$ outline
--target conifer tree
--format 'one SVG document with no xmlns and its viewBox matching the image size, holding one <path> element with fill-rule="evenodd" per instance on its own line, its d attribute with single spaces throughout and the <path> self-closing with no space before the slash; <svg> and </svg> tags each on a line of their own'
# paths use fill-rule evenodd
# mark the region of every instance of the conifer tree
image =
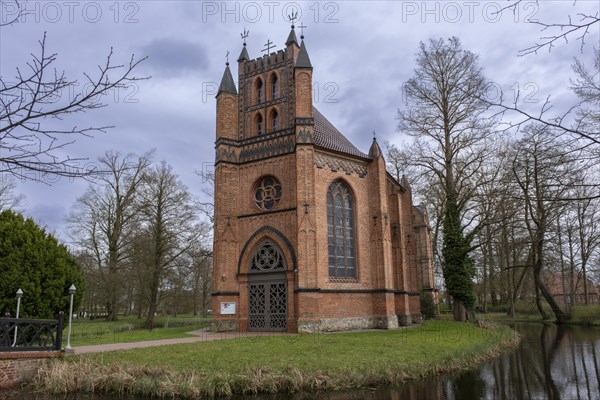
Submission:
<svg viewBox="0 0 600 400">
<path fill-rule="evenodd" d="M 20 317 L 43 318 L 53 318 L 58 311 L 68 312 L 70 300 L 69 288 L 73 283 L 77 289 L 75 296 L 75 306 L 76 310 L 84 293 L 84 284 L 82 272 L 80 267 L 64 245 L 60 244 L 56 238 L 41 228 L 30 218 L 26 219 L 20 214 L 7 210 L 0 214 L 0 315 L 9 314 L 14 317 L 16 310 L 16 293 L 19 288 L 23 291 L 20 310 Z"/>
</svg>

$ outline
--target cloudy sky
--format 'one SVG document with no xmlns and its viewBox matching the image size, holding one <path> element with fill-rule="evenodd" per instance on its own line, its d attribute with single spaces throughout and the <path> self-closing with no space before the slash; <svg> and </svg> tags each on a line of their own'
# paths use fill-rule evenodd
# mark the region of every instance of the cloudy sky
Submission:
<svg viewBox="0 0 600 400">
<path fill-rule="evenodd" d="M 573 57 L 581 57 L 591 66 L 591 47 L 600 45 L 599 28 L 596 24 L 586 39 L 587 43 L 582 54 L 577 36 L 570 37 L 569 44 L 561 42 L 550 52 L 545 50 L 536 55 L 518 57 L 519 51 L 532 45 L 548 32 L 540 32 L 540 27 L 525 21 L 532 19 L 553 23 L 566 23 L 569 15 L 576 21 L 578 12 L 597 14 L 600 7 L 596 0 L 523 1 L 514 12 L 496 13 L 509 1 L 334 1 L 306 2 L 267 1 L 247 2 L 198 1 L 29 1 L 23 3 L 28 13 L 14 24 L 0 28 L 0 75 L 7 81 L 14 76 L 16 67 L 22 67 L 39 48 L 38 41 L 47 33 L 47 51 L 58 53 L 56 68 L 65 71 L 69 79 L 83 79 L 82 72 L 95 73 L 113 47 L 115 63 L 127 63 L 132 55 L 147 58 L 135 75 L 152 77 L 105 99 L 109 107 L 75 116 L 63 123 L 81 126 L 116 125 L 113 129 L 90 138 L 81 137 L 67 148 L 69 156 L 95 160 L 109 150 L 140 154 L 155 148 L 155 161 L 167 160 L 194 194 L 201 196 L 204 183 L 194 171 L 211 171 L 214 157 L 215 117 L 215 95 L 224 69 L 226 52 L 230 51 L 234 77 L 238 75 L 236 59 L 242 48 L 241 32 L 246 28 L 250 33 L 247 41 L 250 58 L 260 57 L 268 39 L 276 45 L 272 51 L 283 48 L 290 29 L 286 16 L 297 10 L 300 22 L 306 25 L 305 42 L 313 65 L 314 101 L 317 108 L 360 149 L 366 152 L 375 130 L 379 141 L 402 142 L 402 134 L 396 131 L 395 114 L 403 104 L 401 84 L 411 77 L 419 42 L 434 38 L 459 37 L 465 48 L 478 54 L 487 78 L 508 97 L 520 89 L 522 105 L 534 109 L 551 94 L 557 114 L 576 101 L 568 89 Z M 18 181 L 18 191 L 26 196 L 22 211 L 67 241 L 65 218 L 76 199 L 85 192 L 88 182 L 60 178 L 51 184 Z M 12 1 L 1 0 L 2 22 L 10 21 L 16 13 Z"/>
</svg>

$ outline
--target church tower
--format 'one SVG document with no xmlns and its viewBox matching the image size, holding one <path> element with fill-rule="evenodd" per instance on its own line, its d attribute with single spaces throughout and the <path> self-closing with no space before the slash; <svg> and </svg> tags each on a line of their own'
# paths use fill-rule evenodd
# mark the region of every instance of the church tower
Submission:
<svg viewBox="0 0 600 400">
<path fill-rule="evenodd" d="M 420 319 L 419 298 L 420 289 L 432 290 L 432 283 L 420 278 L 429 275 L 416 268 L 431 268 L 430 252 L 416 247 L 416 241 L 428 239 L 427 221 L 419 225 L 419 235 L 415 235 L 415 226 L 410 188 L 394 180 L 386 171 L 383 156 L 375 140 L 368 154 L 362 153 L 313 106 L 312 91 L 313 67 L 302 35 L 299 44 L 293 24 L 283 49 L 271 53 L 272 43 L 268 40 L 264 56 L 251 59 L 247 47 L 247 31 L 242 35 L 244 42 L 238 61 L 238 83 L 237 88 L 227 62 L 216 98 L 215 189 L 213 300 L 213 330 L 308 332 L 365 328 L 391 328 Z"/>
</svg>

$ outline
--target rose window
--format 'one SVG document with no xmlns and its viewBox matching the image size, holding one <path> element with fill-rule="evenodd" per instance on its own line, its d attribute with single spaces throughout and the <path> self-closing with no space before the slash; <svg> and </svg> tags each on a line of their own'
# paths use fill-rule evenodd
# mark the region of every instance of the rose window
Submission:
<svg viewBox="0 0 600 400">
<path fill-rule="evenodd" d="M 267 210 L 271 210 L 277 206 L 281 198 L 281 186 L 279 182 L 273 177 L 269 176 L 262 179 L 257 183 L 256 188 L 254 194 L 254 199 L 255 203 L 260 209 Z"/>
</svg>

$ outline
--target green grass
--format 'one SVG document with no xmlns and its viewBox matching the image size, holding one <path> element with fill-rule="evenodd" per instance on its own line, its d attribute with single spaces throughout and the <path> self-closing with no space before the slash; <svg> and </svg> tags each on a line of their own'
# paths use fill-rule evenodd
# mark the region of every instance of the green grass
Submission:
<svg viewBox="0 0 600 400">
<path fill-rule="evenodd" d="M 582 305 L 574 306 L 572 312 L 572 321 L 569 322 L 578 323 L 583 325 L 596 326 L 600 326 L 600 304 L 594 305 Z"/>
<path fill-rule="evenodd" d="M 143 320 L 136 319 L 135 317 L 122 317 L 119 321 L 113 322 L 109 322 L 97 319 L 93 320 L 84 319 L 74 320 L 71 335 L 71 346 L 77 346 L 144 341 L 175 338 L 188 337 L 187 332 L 199 329 L 208 326 L 211 318 L 206 318 L 187 316 L 182 316 L 178 317 L 162 317 L 157 319 L 156 324 L 159 327 L 152 330 L 142 328 Z M 65 330 L 63 334 L 63 340 L 66 340 L 67 331 Z"/>
<path fill-rule="evenodd" d="M 310 371 L 321 369 L 340 371 L 344 370 L 350 365 L 356 368 L 371 367 L 375 358 L 379 364 L 398 363 L 398 357 L 418 363 L 428 361 L 429 355 L 447 352 L 450 356 L 441 360 L 442 364 L 461 351 L 472 351 L 471 346 L 475 343 L 485 346 L 490 339 L 490 332 L 471 325 L 436 322 L 431 322 L 421 327 L 392 331 L 373 331 L 354 333 L 324 334 L 288 336 L 249 337 L 231 340 L 200 343 L 171 347 L 171 346 L 121 352 L 115 352 L 84 357 L 96 361 L 100 360 L 104 363 L 117 362 L 125 362 L 138 366 L 152 365 L 155 360 L 161 360 L 161 365 L 166 368 L 180 371 L 191 369 L 198 371 L 222 370 L 232 373 L 238 373 L 250 367 L 268 367 L 272 369 L 283 369 L 290 365 Z"/>
<path fill-rule="evenodd" d="M 301 390 L 327 390 L 395 384 L 440 373 L 470 368 L 516 345 L 519 338 L 507 327 L 483 328 L 473 325 L 442 321 L 429 321 L 421 326 L 408 329 L 351 333 L 255 337 L 138 349 L 98 354 L 90 354 L 51 362 L 39 371 L 34 384 L 55 393 L 92 390 L 145 395 L 195 397 L 210 397 L 221 395 L 260 393 L 293 392 Z"/>
<path fill-rule="evenodd" d="M 495 321 L 504 323 L 515 322 L 532 322 L 555 323 L 556 321 L 551 310 L 548 313 L 552 319 L 543 321 L 536 308 L 536 313 L 524 312 L 517 312 L 515 317 L 511 317 L 504 313 L 495 313 L 477 314 L 477 318 L 486 321 Z M 572 325 L 595 326 L 600 326 L 600 305 L 578 305 L 573 307 L 572 312 L 572 318 L 565 323 Z"/>
</svg>

